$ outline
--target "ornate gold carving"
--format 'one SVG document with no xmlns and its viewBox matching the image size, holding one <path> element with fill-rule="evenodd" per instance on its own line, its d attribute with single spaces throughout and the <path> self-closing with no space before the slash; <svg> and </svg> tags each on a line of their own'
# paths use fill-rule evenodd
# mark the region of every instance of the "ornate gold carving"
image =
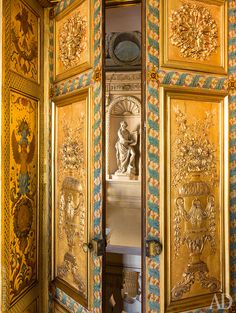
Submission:
<svg viewBox="0 0 236 313">
<path fill-rule="evenodd" d="M 209 140 L 208 136 L 209 130 L 212 124 L 212 119 L 214 115 L 214 112 L 206 112 L 204 120 L 199 120 L 195 119 L 193 123 L 189 125 L 187 122 L 187 116 L 177 107 L 175 108 L 176 116 L 177 130 L 175 146 L 177 154 L 173 164 L 175 169 L 172 183 L 175 188 L 192 176 L 192 173 L 200 173 L 204 176 L 210 179 L 212 186 L 217 182 L 217 175 L 215 153 L 215 147 Z"/>
<path fill-rule="evenodd" d="M 85 223 L 85 203 L 83 191 L 83 187 L 84 181 L 80 183 L 78 180 L 71 177 L 66 177 L 63 182 L 60 200 L 59 209 L 59 234 L 60 238 L 63 238 L 63 230 L 64 228 L 67 239 L 68 246 L 71 250 L 76 244 L 75 237 L 79 236 L 80 245 L 82 245 L 84 241 Z M 76 224 L 76 217 L 79 216 L 79 225 Z"/>
<path fill-rule="evenodd" d="M 159 82 L 159 74 L 154 70 L 150 71 L 148 71 L 147 74 L 147 79 L 150 80 L 154 81 Z"/>
<path fill-rule="evenodd" d="M 11 302 L 34 283 L 37 278 L 37 235 L 36 231 L 37 219 L 37 128 L 37 101 L 22 95 L 15 92 L 11 92 L 11 182 L 10 194 L 12 223 L 11 224 L 11 232 L 10 236 L 11 240 L 10 253 L 11 257 L 10 270 L 10 296 Z"/>
<path fill-rule="evenodd" d="M 11 69 L 16 72 L 34 81 L 38 82 L 39 74 L 38 62 L 39 56 L 38 49 L 39 51 L 39 44 L 38 40 L 39 36 L 39 27 L 38 18 L 32 10 L 21 1 L 17 1 L 14 3 L 12 15 L 11 38 Z"/>
<path fill-rule="evenodd" d="M 102 73 L 101 69 L 97 69 L 94 73 L 94 79 L 96 82 L 101 81 L 102 77 Z"/>
<path fill-rule="evenodd" d="M 171 43 L 180 49 L 180 53 L 182 57 L 188 58 L 192 58 L 196 60 L 205 60 L 209 58 L 217 49 L 218 45 L 218 34 L 217 23 L 213 18 L 209 10 L 205 7 L 201 5 L 188 3 L 184 3 L 181 8 L 177 10 L 172 12 L 170 19 L 171 23 Z"/>
<path fill-rule="evenodd" d="M 231 78 L 228 82 L 228 89 L 231 90 L 236 90 L 236 80 L 233 78 Z"/>
<path fill-rule="evenodd" d="M 182 245 L 186 246 L 189 252 L 189 258 L 187 266 L 182 276 L 182 280 L 175 285 L 171 292 L 172 300 L 177 300 L 183 297 L 184 293 L 189 292 L 193 284 L 198 281 L 202 288 L 209 289 L 211 293 L 219 291 L 221 284 L 216 278 L 209 276 L 209 272 L 207 264 L 201 259 L 203 251 L 208 242 L 210 244 L 211 252 L 214 255 L 216 251 L 216 217 L 215 198 L 212 193 L 212 188 L 218 180 L 216 166 L 215 153 L 216 149 L 209 139 L 209 131 L 212 125 L 212 118 L 214 113 L 206 111 L 205 120 L 201 121 L 196 119 L 189 125 L 186 115 L 178 108 L 175 108 L 177 128 L 176 139 L 174 145 L 175 155 L 174 164 L 175 170 L 172 183 L 175 187 L 179 186 L 179 197 L 175 200 L 174 223 L 174 233 L 175 257 L 178 258 L 180 249 Z M 201 177 L 205 177 L 205 181 L 201 181 Z"/>
<path fill-rule="evenodd" d="M 76 261 L 76 259 L 71 253 L 67 252 L 64 256 L 64 261 L 62 265 L 58 267 L 58 276 L 62 278 L 64 278 L 67 274 L 71 273 L 73 278 L 73 280 L 77 287 L 80 292 L 87 298 L 86 292 L 86 288 L 82 278 L 80 275 L 79 271 L 79 267 Z"/>
<path fill-rule="evenodd" d="M 86 219 L 85 200 L 85 195 L 84 191 L 86 182 L 85 175 L 84 145 L 81 139 L 84 126 L 84 122 L 85 116 L 81 113 L 78 123 L 79 127 L 75 129 L 70 127 L 65 121 L 63 127 L 65 140 L 60 147 L 60 156 L 62 167 L 61 172 L 63 177 L 68 170 L 72 176 L 73 170 L 78 172 L 79 179 L 71 177 L 65 177 L 63 181 L 60 195 L 59 212 L 59 218 L 58 222 L 59 230 L 59 238 L 63 239 L 63 235 L 65 231 L 67 241 L 68 249 L 64 256 L 63 264 L 58 266 L 57 273 L 59 277 L 63 278 L 70 273 L 72 274 L 73 280 L 78 290 L 86 297 L 87 297 L 85 285 L 81 276 L 80 277 L 79 268 L 74 253 L 74 249 L 78 244 L 82 247 L 84 240 Z M 76 237 L 79 237 L 79 242 L 76 241 Z"/>
<path fill-rule="evenodd" d="M 67 69 L 79 65 L 81 58 L 81 54 L 87 47 L 87 21 L 85 16 L 81 16 L 80 12 L 76 12 L 76 13 L 68 18 L 63 24 L 60 30 L 59 35 L 59 50 L 60 48 L 59 55 L 60 59 L 63 65 Z"/>
<path fill-rule="evenodd" d="M 66 99 L 65 102 L 60 102 L 61 105 L 57 107 L 57 123 L 58 125 L 56 139 L 56 202 L 56 206 L 55 210 L 56 214 L 56 235 L 61 244 L 56 244 L 56 254 L 55 269 L 57 280 L 58 278 L 63 285 L 63 281 L 72 288 L 76 289 L 76 291 L 83 299 L 87 301 L 88 293 L 88 256 L 83 250 L 83 244 L 88 241 L 88 214 L 87 189 L 88 191 L 87 146 L 87 103 L 87 97 L 84 95 L 74 99 Z"/>
<path fill-rule="evenodd" d="M 84 164 L 84 150 L 83 143 L 81 140 L 81 133 L 83 129 L 85 117 L 82 113 L 80 117 L 78 120 L 78 124 L 79 126 L 75 129 L 70 127 L 68 123 L 66 121 L 66 116 L 65 118 L 63 128 L 64 133 L 65 137 L 65 141 L 63 143 L 60 148 L 60 155 L 64 170 L 75 170 L 82 169 L 82 168 Z"/>
<path fill-rule="evenodd" d="M 192 196 L 209 195 L 210 191 L 210 188 L 208 184 L 202 181 L 190 181 L 183 185 L 179 190 L 179 195 L 183 196 Z"/>
</svg>

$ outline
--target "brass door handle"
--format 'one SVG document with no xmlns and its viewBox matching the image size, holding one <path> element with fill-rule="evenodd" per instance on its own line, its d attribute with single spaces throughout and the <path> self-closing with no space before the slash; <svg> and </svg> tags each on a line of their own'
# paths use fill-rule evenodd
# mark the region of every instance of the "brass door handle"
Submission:
<svg viewBox="0 0 236 313">
<path fill-rule="evenodd" d="M 90 252 L 93 248 L 93 244 L 91 242 L 89 243 L 83 243 L 82 248 L 85 253 L 87 253 L 90 249 Z"/>
<path fill-rule="evenodd" d="M 152 258 L 150 257 L 154 257 L 160 255 L 162 251 L 162 245 L 160 241 L 156 239 L 152 239 L 150 240 L 146 240 L 146 256 Z"/>
</svg>

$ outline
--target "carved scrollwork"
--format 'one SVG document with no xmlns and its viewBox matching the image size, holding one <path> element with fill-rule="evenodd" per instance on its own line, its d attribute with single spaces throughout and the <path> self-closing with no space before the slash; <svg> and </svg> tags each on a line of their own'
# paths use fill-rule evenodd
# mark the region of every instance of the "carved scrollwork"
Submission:
<svg viewBox="0 0 236 313">
<path fill-rule="evenodd" d="M 206 60 L 216 51 L 218 46 L 218 29 L 217 24 L 210 12 L 207 8 L 201 5 L 188 3 L 184 3 L 178 10 L 172 12 L 170 19 L 171 33 L 171 44 L 179 48 L 180 53 L 182 57 L 187 58 L 191 58 L 197 60 Z"/>
<path fill-rule="evenodd" d="M 79 292 L 80 292 L 87 298 L 86 292 L 86 288 L 81 277 L 79 273 L 79 268 L 75 258 L 72 254 L 68 253 L 67 252 L 64 256 L 64 261 L 62 265 L 58 267 L 57 272 L 58 270 L 58 275 L 60 278 L 64 278 L 67 274 L 71 272 L 73 277 L 73 280 L 77 287 Z"/>
</svg>

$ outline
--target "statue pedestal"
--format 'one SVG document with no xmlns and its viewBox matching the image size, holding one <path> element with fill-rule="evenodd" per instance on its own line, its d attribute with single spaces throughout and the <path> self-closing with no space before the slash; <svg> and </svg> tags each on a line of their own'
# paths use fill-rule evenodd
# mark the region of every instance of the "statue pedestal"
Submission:
<svg viewBox="0 0 236 313">
<path fill-rule="evenodd" d="M 139 176 L 138 176 L 131 174 L 113 174 L 112 176 L 111 174 L 111 179 L 113 180 L 124 181 L 135 180 L 139 180 Z"/>
</svg>

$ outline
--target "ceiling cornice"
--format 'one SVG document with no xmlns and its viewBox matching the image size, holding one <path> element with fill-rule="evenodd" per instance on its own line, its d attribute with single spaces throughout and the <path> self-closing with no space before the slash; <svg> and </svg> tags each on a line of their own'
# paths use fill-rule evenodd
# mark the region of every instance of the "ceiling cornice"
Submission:
<svg viewBox="0 0 236 313">
<path fill-rule="evenodd" d="M 54 6 L 55 5 L 61 1 L 59 0 L 37 0 L 41 6 L 45 8 Z"/>
</svg>

